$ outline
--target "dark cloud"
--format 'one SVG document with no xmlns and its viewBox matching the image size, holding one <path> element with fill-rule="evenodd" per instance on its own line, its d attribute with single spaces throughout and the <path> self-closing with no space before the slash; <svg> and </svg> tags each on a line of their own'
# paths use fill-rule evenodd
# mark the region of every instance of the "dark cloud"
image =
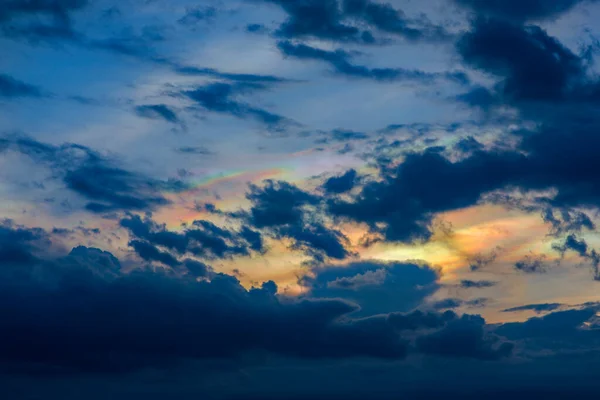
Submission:
<svg viewBox="0 0 600 400">
<path fill-rule="evenodd" d="M 463 301 L 461 299 L 449 298 L 448 299 L 444 299 L 436 302 L 432 304 L 432 307 L 437 310 L 442 310 L 455 309 L 460 307 L 463 305 Z"/>
<path fill-rule="evenodd" d="M 495 90 L 499 92 L 504 102 L 545 101 L 562 101 L 570 99 L 579 101 L 593 97 L 585 87 L 585 68 L 581 58 L 537 26 L 521 26 L 508 22 L 492 19 L 478 19 L 474 24 L 471 31 L 463 36 L 458 43 L 458 51 L 466 62 L 474 67 L 503 78 Z M 489 98 L 490 94 L 475 95 L 474 91 L 466 99 L 471 105 L 478 104 L 488 106 L 494 102 Z"/>
<path fill-rule="evenodd" d="M 246 27 L 246 31 L 252 33 L 264 33 L 268 31 L 268 30 L 265 26 L 261 24 L 254 23 L 252 24 L 248 24 Z"/>
<path fill-rule="evenodd" d="M 470 288 L 487 288 L 495 286 L 497 282 L 483 280 L 483 281 L 461 280 L 460 285 L 463 288 L 469 289 Z"/>
<path fill-rule="evenodd" d="M 320 267 L 312 268 L 312 275 L 305 276 L 300 282 L 310 290 L 310 295 L 316 297 L 341 298 L 357 303 L 362 307 L 355 314 L 364 316 L 399 311 L 410 311 L 420 304 L 428 296 L 435 292 L 438 288 L 439 271 L 426 265 L 422 266 L 408 263 L 390 263 L 375 261 L 364 261 L 342 266 Z"/>
<path fill-rule="evenodd" d="M 386 332 L 352 323 L 336 323 L 336 319 L 353 310 L 353 306 L 345 302 L 332 300 L 313 300 L 280 304 L 269 285 L 246 291 L 235 278 L 216 274 L 210 282 L 172 277 L 158 273 L 140 271 L 127 275 L 106 276 L 95 273 L 90 261 L 73 263 L 70 256 L 37 265 L 47 279 L 41 280 L 27 273 L 12 277 L 3 267 L 2 291 L 0 297 L 17 307 L 2 308 L 2 319 L 5 323 L 1 334 L 0 356 L 6 368 L 28 366 L 59 371 L 117 372 L 150 365 L 161 366 L 180 359 L 234 356 L 246 351 L 259 349 L 301 357 L 344 357 L 363 356 L 398 358 L 405 354 L 405 345 L 390 329 Z M 44 319 L 38 313 L 44 309 Z"/>
<path fill-rule="evenodd" d="M 538 314 L 542 313 L 547 312 L 555 311 L 561 308 L 563 305 L 559 303 L 545 303 L 541 304 L 533 304 L 515 307 L 506 309 L 501 312 L 509 313 L 527 311 L 532 311 Z"/>
<path fill-rule="evenodd" d="M 600 273 L 599 269 L 600 263 L 600 254 L 595 249 L 591 249 L 584 239 L 578 239 L 576 235 L 571 234 L 567 236 L 562 244 L 553 244 L 552 248 L 560 253 L 564 257 L 565 253 L 570 251 L 574 252 L 583 258 L 589 260 L 592 266 L 595 280 L 600 280 Z"/>
<path fill-rule="evenodd" d="M 86 7 L 88 0 L 4 0 L 0 12 L 0 30 L 6 37 L 23 38 L 31 41 L 66 40 L 76 40 L 78 35 L 73 28 L 72 14 Z"/>
<path fill-rule="evenodd" d="M 123 169 L 90 148 L 74 144 L 66 144 L 59 146 L 48 145 L 25 137 L 13 136 L 0 137 L 0 152 L 13 151 L 29 157 L 36 162 L 47 166 L 56 173 L 65 184 L 67 188 L 89 201 L 86 206 L 87 210 L 99 213 L 122 210 L 148 210 L 169 203 L 160 193 L 163 190 L 173 189 L 172 183 L 159 181 L 149 178 L 137 173 Z"/>
<path fill-rule="evenodd" d="M 90 201 L 86 206 L 86 209 L 93 212 L 102 213 L 119 210 L 148 210 L 157 206 L 169 204 L 167 200 L 160 194 L 160 183 L 123 169 L 111 166 L 99 161 L 84 165 L 79 168 L 66 171 L 63 179 L 67 187 Z"/>
<path fill-rule="evenodd" d="M 513 344 L 507 342 L 499 343 L 498 339 L 492 336 L 486 335 L 484 330 L 485 320 L 478 316 L 464 315 L 460 318 L 449 322 L 445 328 L 430 335 L 418 338 L 417 343 L 417 348 L 425 354 L 436 355 L 443 357 L 466 357 L 484 360 L 495 360 L 509 356 L 513 348 Z"/>
<path fill-rule="evenodd" d="M 257 84 L 256 88 L 259 88 L 258 84 L 273 84 L 290 82 L 290 80 L 272 75 L 247 74 L 243 73 L 229 73 L 210 68 L 189 66 L 187 65 L 182 65 L 167 61 L 167 62 L 178 74 L 193 76 L 205 76 L 228 81 L 244 84 Z"/>
<path fill-rule="evenodd" d="M 327 227 L 324 223 L 312 217 L 314 213 L 307 213 L 310 208 L 314 210 L 319 207 L 321 200 L 319 196 L 306 192 L 287 182 L 266 180 L 263 186 L 250 185 L 250 190 L 245 197 L 252 203 L 249 213 L 244 213 L 241 217 L 257 228 L 265 230 L 276 239 L 288 238 L 292 240 L 291 248 L 295 250 L 301 250 L 318 262 L 323 262 L 325 258 L 344 259 L 353 254 L 345 247 L 349 244 L 348 238 L 339 230 Z"/>
<path fill-rule="evenodd" d="M 222 82 L 216 82 L 195 89 L 182 92 L 183 95 L 196 103 L 206 110 L 212 112 L 231 115 L 241 119 L 252 118 L 272 128 L 280 128 L 291 123 L 291 121 L 284 117 L 270 112 L 264 109 L 252 106 L 237 99 L 240 95 L 246 94 L 260 90 L 265 90 L 267 87 L 261 84 L 239 83 L 235 84 Z"/>
<path fill-rule="evenodd" d="M 178 260 L 170 254 L 166 252 L 161 251 L 151 244 L 145 241 L 133 240 L 128 243 L 142 259 L 149 262 L 154 261 L 159 262 L 173 268 L 180 264 Z"/>
<path fill-rule="evenodd" d="M 583 257 L 587 254 L 588 250 L 588 246 L 585 240 L 581 239 L 580 241 L 574 234 L 572 234 L 567 236 L 567 237 L 562 245 L 556 245 L 558 244 L 553 245 L 553 248 L 563 254 L 568 251 L 572 251 Z"/>
<path fill-rule="evenodd" d="M 282 181 L 275 181 L 267 180 L 263 186 L 251 185 L 246 197 L 252 204 L 249 217 L 252 224 L 258 228 L 263 228 L 287 225 L 300 225 L 304 217 L 303 206 L 319 204 L 320 200 L 317 196 L 304 191 L 289 183 Z"/>
<path fill-rule="evenodd" d="M 478 308 L 485 307 L 489 302 L 487 298 L 478 298 L 471 300 L 465 300 L 457 298 L 448 298 L 434 302 L 431 306 L 434 310 L 451 310 L 456 309 L 461 307 Z"/>
<path fill-rule="evenodd" d="M 458 141 L 454 147 L 459 151 L 465 154 L 469 154 L 475 151 L 483 150 L 483 145 L 471 136 L 466 137 Z"/>
<path fill-rule="evenodd" d="M 558 210 L 575 210 L 588 207 L 597 208 L 600 204 L 600 189 L 593 171 L 599 160 L 595 150 L 598 137 L 595 133 L 600 124 L 593 112 L 598 84 L 584 68 L 580 58 L 538 27 L 524 27 L 493 20 L 476 20 L 472 29 L 459 42 L 458 49 L 467 63 L 500 77 L 498 95 L 504 104 L 516 108 L 526 118 L 538 122 L 539 129 L 521 131 L 506 135 L 517 143 L 515 148 L 499 146 L 488 149 L 476 148 L 461 158 L 450 160 L 439 151 L 430 150 L 406 155 L 404 162 L 393 169 L 382 167 L 380 181 L 367 183 L 353 200 L 331 200 L 329 205 L 330 213 L 340 218 L 367 224 L 372 231 L 391 241 L 412 242 L 416 240 L 427 240 L 431 235 L 431 222 L 434 215 L 441 212 L 469 207 L 478 203 L 484 194 L 497 191 L 518 189 L 524 192 L 553 190 L 556 194 L 536 200 L 538 204 Z M 572 212 L 565 215 L 564 225 L 576 230 L 592 226 L 586 217 Z"/>
<path fill-rule="evenodd" d="M 403 242 L 412 242 L 416 240 L 427 240 L 431 235 L 431 224 L 435 213 L 471 206 L 476 203 L 482 193 L 510 183 L 510 176 L 519 174 L 524 164 L 525 157 L 518 154 L 494 152 L 476 152 L 470 157 L 453 163 L 437 152 L 427 152 L 407 155 L 403 163 L 380 181 L 367 183 L 353 201 L 331 200 L 329 206 L 331 214 L 340 218 L 366 223 L 373 232 L 382 234 L 387 240 Z M 471 179 L 465 180 L 466 175 Z"/>
<path fill-rule="evenodd" d="M 209 6 L 197 6 L 195 7 L 190 7 L 186 8 L 185 15 L 178 20 L 178 23 L 188 26 L 193 26 L 199 23 L 204 22 L 208 22 L 213 21 L 219 11 L 215 7 Z"/>
<path fill-rule="evenodd" d="M 103 250 L 78 246 L 67 256 L 51 257 L 48 243 L 41 247 L 39 255 L 18 259 L 18 265 L 4 261 L 0 270 L 0 302 L 12 307 L 0 307 L 0 319 L 4 322 L 0 336 L 0 358 L 2 371 L 40 373 L 81 372 L 105 372 L 118 373 L 148 366 L 163 367 L 188 359 L 236 358 L 246 352 L 259 350 L 297 358 L 349 358 L 362 357 L 397 359 L 405 357 L 409 350 L 409 342 L 401 336 L 401 332 L 441 328 L 457 317 L 453 314 L 398 313 L 363 319 L 351 319 L 346 316 L 358 307 L 340 299 L 282 299 L 276 296 L 277 286 L 272 282 L 264 283 L 260 288 L 244 289 L 235 277 L 211 272 L 204 264 L 189 260 L 185 262 L 187 269 L 196 268 L 197 274 L 182 275 L 156 270 L 138 268 L 126 274 L 117 258 Z M 6 223 L 0 232 L 2 240 L 8 236 L 13 243 L 27 243 L 44 235 L 42 230 L 17 227 Z M 164 257 L 150 249 L 147 258 Z M 147 243 L 138 242 L 133 245 L 146 248 Z"/>
<path fill-rule="evenodd" d="M 337 0 L 302 0 L 298 1 L 288 0 L 264 0 L 267 2 L 276 4 L 283 8 L 288 15 L 287 19 L 279 28 L 276 33 L 280 37 L 290 38 L 313 37 L 329 40 L 340 41 L 363 41 L 361 31 L 356 27 L 345 24 L 342 20 L 343 17 Z"/>
<path fill-rule="evenodd" d="M 209 221 L 197 220 L 180 232 L 168 231 L 165 226 L 156 223 L 149 216 L 143 219 L 137 215 L 131 215 L 119 221 L 122 226 L 129 230 L 132 236 L 141 240 L 142 244 L 136 243 L 130 244 L 139 255 L 147 261 L 154 260 L 172 267 L 181 264 L 171 253 L 159 254 L 160 250 L 155 247 L 159 247 L 179 255 L 191 254 L 197 257 L 208 259 L 222 259 L 237 256 L 248 256 L 252 251 L 259 252 L 264 251 L 262 235 L 258 232 L 252 230 L 247 227 L 242 228 L 240 232 L 219 227 Z"/>
<path fill-rule="evenodd" d="M 339 194 L 348 192 L 352 190 L 359 181 L 356 170 L 351 169 L 339 176 L 334 176 L 329 178 L 324 182 L 322 186 L 324 190 L 328 193 L 333 194 Z"/>
<path fill-rule="evenodd" d="M 0 74 L 0 98 L 7 98 L 9 99 L 21 97 L 43 97 L 42 92 L 40 88 L 36 86 L 20 81 L 8 75 L 4 74 Z"/>
<path fill-rule="evenodd" d="M 451 37 L 442 27 L 434 25 L 424 17 L 418 20 L 414 20 L 409 18 L 400 10 L 394 8 L 388 3 L 381 3 L 368 0 L 342 0 L 344 14 L 362 21 L 383 32 L 397 35 L 409 41 L 418 41 L 423 40 L 430 41 L 446 40 Z"/>
<path fill-rule="evenodd" d="M 466 7 L 480 15 L 484 15 L 505 18 L 513 21 L 538 20 L 555 18 L 581 4 L 592 3 L 596 0 L 543 0 L 545 1 L 534 0 L 453 0 L 460 5 Z"/>
<path fill-rule="evenodd" d="M 495 94 L 490 89 L 480 86 L 476 86 L 466 92 L 456 96 L 454 99 L 459 102 L 467 105 L 472 107 L 479 108 L 483 110 L 488 110 L 492 107 L 498 105 L 499 101 Z"/>
<path fill-rule="evenodd" d="M 49 238 L 46 232 L 41 229 L 28 229 L 22 226 L 18 226 L 11 220 L 5 219 L 0 222 L 0 265 L 22 265 L 34 262 L 37 258 L 35 255 L 36 250 L 43 244 L 45 245 Z"/>
<path fill-rule="evenodd" d="M 573 310 L 561 311 L 549 314 L 542 317 L 534 317 L 522 323 L 507 323 L 500 326 L 495 330 L 496 333 L 512 340 L 527 339 L 536 339 L 541 341 L 536 345 L 546 346 L 544 340 L 561 341 L 568 342 L 568 346 L 580 346 L 589 347 L 591 341 L 598 341 L 598 334 L 593 330 L 585 330 L 581 329 L 584 323 L 589 320 L 596 314 L 597 310 L 593 307 L 589 307 L 581 310 Z M 559 347 L 555 344 L 554 348 Z"/>
<path fill-rule="evenodd" d="M 332 51 L 320 49 L 303 44 L 296 44 L 289 41 L 279 41 L 276 46 L 284 56 L 307 60 L 316 60 L 325 62 L 329 64 L 334 68 L 334 72 L 341 75 L 350 77 L 370 79 L 378 81 L 409 81 L 429 84 L 439 80 L 446 80 L 462 84 L 466 84 L 469 80 L 466 74 L 462 72 L 448 72 L 432 73 L 419 70 L 412 70 L 401 68 L 371 68 L 351 63 L 351 54 L 343 50 L 339 50 Z"/>
<path fill-rule="evenodd" d="M 348 239 L 341 231 L 334 229 L 330 229 L 318 223 L 315 223 L 304 226 L 294 225 L 283 227 L 277 229 L 277 234 L 286 237 L 293 239 L 294 242 L 292 246 L 293 249 L 302 250 L 319 262 L 323 262 L 326 257 L 336 259 L 344 259 L 353 254 L 344 247 L 350 243 Z"/>
<path fill-rule="evenodd" d="M 339 129 L 335 129 L 331 131 L 320 131 L 319 133 L 322 137 L 315 142 L 321 144 L 327 143 L 331 141 L 341 142 L 358 141 L 368 139 L 369 135 L 363 132 L 359 132 L 350 130 Z"/>
<path fill-rule="evenodd" d="M 554 209 L 550 207 L 543 210 L 542 215 L 544 222 L 552 224 L 551 235 L 557 237 L 567 233 L 581 233 L 583 229 L 592 231 L 596 228 L 595 224 L 589 216 L 584 212 L 576 210 L 562 209 Z"/>
<path fill-rule="evenodd" d="M 214 153 L 208 149 L 204 147 L 200 146 L 184 146 L 176 149 L 176 151 L 182 153 L 186 154 L 203 155 L 214 155 Z"/>
<path fill-rule="evenodd" d="M 277 36 L 289 39 L 312 38 L 337 42 L 352 42 L 366 44 L 375 44 L 382 41 L 375 38 L 374 31 L 399 37 L 408 41 L 428 41 L 432 42 L 449 39 L 449 36 L 443 28 L 433 24 L 424 17 L 417 19 L 408 18 L 402 11 L 394 8 L 389 4 L 375 2 L 368 0 L 302 0 L 298 1 L 290 0 L 264 0 L 265 2 L 279 5 L 287 13 L 287 19 L 283 22 L 275 33 Z"/>
<path fill-rule="evenodd" d="M 145 118 L 154 119 L 162 119 L 168 122 L 175 123 L 179 122 L 177 115 L 171 108 L 166 105 L 162 104 L 156 104 L 154 105 L 141 105 L 136 107 L 135 110 L 138 115 Z"/>
<path fill-rule="evenodd" d="M 527 255 L 521 260 L 515 263 L 514 267 L 518 270 L 522 272 L 530 274 L 535 273 L 542 273 L 546 272 L 547 268 L 545 261 L 546 257 L 543 255 Z"/>
</svg>

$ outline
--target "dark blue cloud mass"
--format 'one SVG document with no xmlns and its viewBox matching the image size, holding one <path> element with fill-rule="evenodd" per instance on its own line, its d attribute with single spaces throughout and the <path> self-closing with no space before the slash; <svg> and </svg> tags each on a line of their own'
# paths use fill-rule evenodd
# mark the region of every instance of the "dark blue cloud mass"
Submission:
<svg viewBox="0 0 600 400">
<path fill-rule="evenodd" d="M 356 305 L 340 299 L 284 299 L 276 296 L 277 286 L 271 282 L 249 290 L 242 287 L 237 279 L 202 268 L 200 263 L 189 261 L 188 266 L 199 267 L 208 279 L 196 280 L 199 274 L 179 275 L 165 271 L 138 268 L 128 273 L 124 272 L 118 259 L 107 252 L 82 246 L 75 248 L 66 256 L 49 256 L 50 243 L 41 243 L 36 257 L 28 245 L 46 234 L 40 229 L 28 230 L 5 222 L 0 233 L 0 241 L 20 247 L 21 256 L 15 257 L 15 251 L 0 252 L 0 303 L 14 306 L 0 308 L 0 318 L 3 322 L 0 344 L 0 364 L 4 371 L 33 373 L 120 372 L 147 366 L 164 367 L 184 359 L 231 358 L 248 351 L 259 350 L 301 358 L 333 358 L 370 357 L 388 359 L 404 359 L 410 348 L 410 341 L 401 336 L 402 332 L 439 328 L 445 340 L 452 341 L 454 324 L 462 324 L 455 314 L 394 313 L 366 319 L 350 319 L 345 316 L 358 309 Z M 148 243 L 134 242 L 134 246 L 147 258 L 169 264 L 164 255 L 148 247 Z M 480 358 L 468 347 L 463 354 L 461 345 L 452 349 L 452 355 Z M 478 349 L 486 343 L 482 332 L 474 332 L 472 336 Z M 351 289 L 359 289 L 363 286 L 355 276 L 355 288 L 340 284 L 342 277 L 331 281 Z M 429 354 L 431 345 L 420 343 L 418 348 Z M 423 283 L 418 277 L 412 284 Z M 434 340 L 426 336 L 426 344 Z"/>
</svg>

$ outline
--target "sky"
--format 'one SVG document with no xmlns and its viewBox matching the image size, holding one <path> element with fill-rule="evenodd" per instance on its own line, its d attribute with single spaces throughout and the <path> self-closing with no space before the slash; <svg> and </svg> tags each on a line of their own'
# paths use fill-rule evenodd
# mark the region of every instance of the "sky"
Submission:
<svg viewBox="0 0 600 400">
<path fill-rule="evenodd" d="M 587 0 L 0 0 L 0 386 L 7 399 L 398 399 L 561 398 L 593 395 L 600 389 L 595 372 L 600 365 L 600 159 L 600 1 Z"/>
</svg>

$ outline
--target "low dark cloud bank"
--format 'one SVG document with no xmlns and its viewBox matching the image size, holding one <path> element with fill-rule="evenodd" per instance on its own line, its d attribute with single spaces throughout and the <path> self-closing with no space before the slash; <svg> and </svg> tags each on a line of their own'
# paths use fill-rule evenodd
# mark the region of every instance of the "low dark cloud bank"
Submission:
<svg viewBox="0 0 600 400">
<path fill-rule="evenodd" d="M 400 360 L 413 351 L 443 356 L 486 358 L 505 350 L 491 350 L 495 341 L 481 330 L 483 319 L 470 320 L 450 312 L 442 314 L 419 312 L 382 314 L 361 319 L 348 318 L 349 314 L 359 309 L 355 303 L 335 297 L 335 291 L 325 298 L 287 299 L 276 295 L 277 287 L 270 281 L 247 291 L 234 277 L 214 272 L 208 267 L 193 274 L 181 273 L 174 264 L 169 269 L 144 267 L 125 272 L 120 261 L 110 253 L 94 248 L 76 247 L 67 255 L 51 255 L 52 245 L 46 232 L 40 229 L 28 229 L 5 220 L 0 230 L 1 252 L 1 304 L 12 304 L 0 309 L 3 325 L 0 355 L 5 372 L 119 372 L 150 366 L 166 366 L 185 359 L 234 358 L 245 352 L 259 350 L 301 358 L 334 358 L 369 357 Z M 410 335 L 403 337 L 403 332 L 416 332 L 425 329 L 415 348 L 411 344 Z M 463 344 L 453 337 L 467 331 L 476 342 Z M 411 276 L 403 269 L 411 266 L 398 266 L 397 276 Z M 420 279 L 404 282 L 409 287 L 421 283 Z M 435 278 L 435 273 L 429 273 L 428 282 Z M 356 285 L 361 286 L 358 276 L 353 278 Z M 347 288 L 339 277 L 334 281 Z M 125 223 L 133 226 L 134 218 Z"/>
</svg>

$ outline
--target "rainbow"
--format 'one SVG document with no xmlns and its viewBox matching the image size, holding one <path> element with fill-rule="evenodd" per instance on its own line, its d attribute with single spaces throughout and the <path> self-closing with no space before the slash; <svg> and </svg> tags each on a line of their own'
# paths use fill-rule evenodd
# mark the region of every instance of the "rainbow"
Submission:
<svg viewBox="0 0 600 400">
<path fill-rule="evenodd" d="M 272 169 L 253 171 L 241 171 L 243 170 L 226 171 L 215 173 L 207 174 L 197 179 L 192 179 L 187 190 L 177 192 L 178 195 L 188 195 L 197 193 L 204 190 L 214 188 L 221 185 L 229 183 L 240 183 L 255 182 L 270 178 L 281 177 L 290 174 L 293 170 L 290 168 L 272 168 Z"/>
</svg>

